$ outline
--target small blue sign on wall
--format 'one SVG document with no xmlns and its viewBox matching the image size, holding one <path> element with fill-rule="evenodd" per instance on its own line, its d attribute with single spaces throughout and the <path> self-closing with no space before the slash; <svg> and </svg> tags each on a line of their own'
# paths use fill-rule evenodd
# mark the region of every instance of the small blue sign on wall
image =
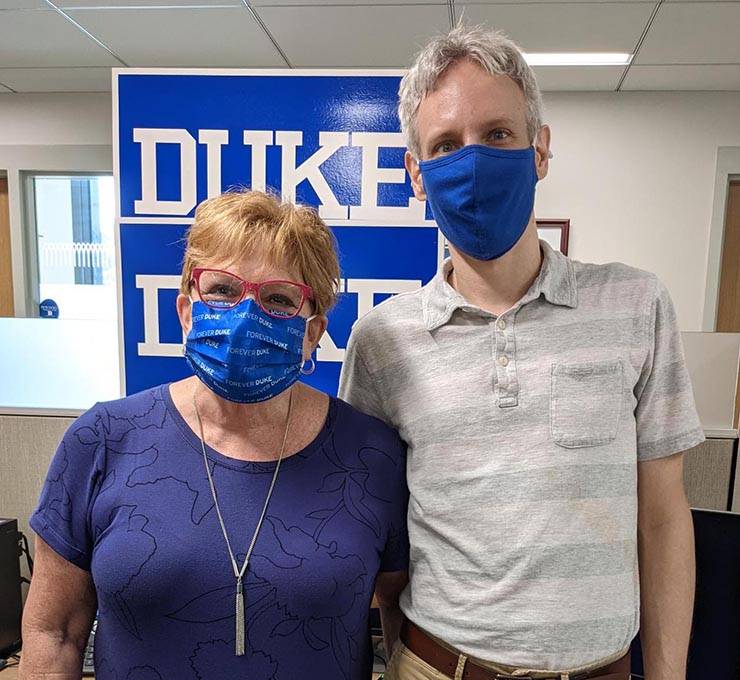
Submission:
<svg viewBox="0 0 740 680">
<path fill-rule="evenodd" d="M 58 305 L 54 300 L 50 299 L 45 299 L 40 303 L 39 308 L 39 314 L 41 318 L 51 318 L 55 319 L 59 318 L 59 309 Z"/>
<path fill-rule="evenodd" d="M 124 379 L 127 394 L 191 374 L 182 356 L 182 335 L 175 309 L 186 232 L 198 202 L 236 186 L 275 191 L 285 199 L 315 206 L 336 235 L 342 272 L 341 293 L 316 354 L 317 370 L 305 381 L 335 395 L 344 351 L 353 321 L 390 295 L 418 288 L 434 276 L 440 257 L 441 241 L 424 203 L 415 200 L 403 162 L 405 147 L 395 111 L 400 73 L 285 71 L 208 71 L 123 69 L 114 72 L 114 155 L 119 211 L 117 223 L 120 260 Z"/>
</svg>

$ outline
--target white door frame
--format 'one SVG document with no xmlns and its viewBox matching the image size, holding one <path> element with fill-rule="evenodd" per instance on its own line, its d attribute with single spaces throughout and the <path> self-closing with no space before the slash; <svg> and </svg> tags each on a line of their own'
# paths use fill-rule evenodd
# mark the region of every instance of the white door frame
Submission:
<svg viewBox="0 0 740 680">
<path fill-rule="evenodd" d="M 710 226 L 704 308 L 703 315 L 702 330 L 708 332 L 715 332 L 716 326 L 719 298 L 719 289 L 721 270 L 722 252 L 729 185 L 731 180 L 740 179 L 740 147 L 718 147 L 712 215 Z"/>
</svg>

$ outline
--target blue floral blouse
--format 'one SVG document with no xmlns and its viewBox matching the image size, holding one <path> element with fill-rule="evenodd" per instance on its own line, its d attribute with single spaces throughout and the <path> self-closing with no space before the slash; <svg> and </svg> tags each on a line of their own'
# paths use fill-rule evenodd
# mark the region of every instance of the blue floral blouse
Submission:
<svg viewBox="0 0 740 680">
<path fill-rule="evenodd" d="M 97 680 L 228 680 L 369 679 L 372 658 L 369 641 L 368 614 L 377 573 L 408 569 L 406 517 L 405 447 L 394 431 L 377 419 L 364 415 L 340 400 L 332 399 L 324 429 L 308 447 L 283 461 L 273 496 L 245 580 L 247 653 L 235 657 L 235 581 L 209 488 L 199 441 L 173 405 L 167 386 L 161 386 L 117 401 L 99 404 L 79 418 L 66 433 L 53 460 L 31 526 L 63 558 L 92 573 L 100 612 L 94 653 Z M 241 566 L 274 471 L 274 463 L 241 462 L 206 448 L 227 531 Z"/>
</svg>

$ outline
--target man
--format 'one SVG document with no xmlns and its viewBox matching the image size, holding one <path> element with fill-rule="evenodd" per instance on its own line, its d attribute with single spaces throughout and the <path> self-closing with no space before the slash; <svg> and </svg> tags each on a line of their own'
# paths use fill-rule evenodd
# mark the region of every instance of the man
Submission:
<svg viewBox="0 0 740 680">
<path fill-rule="evenodd" d="M 547 175 L 550 139 L 535 78 L 516 46 L 498 33 L 460 27 L 424 47 L 400 85 L 399 115 L 408 144 L 406 163 L 416 197 L 427 200 L 452 254 L 435 278 L 420 291 L 398 295 L 378 306 L 356 324 L 347 351 L 339 393 L 345 400 L 395 426 L 408 444 L 410 582 L 399 602 L 406 619 L 387 674 L 394 680 L 521 677 L 570 679 L 629 677 L 629 645 L 640 628 L 648 680 L 684 679 L 693 601 L 694 572 L 692 523 L 682 484 L 682 452 L 702 441 L 670 295 L 654 275 L 620 264 L 595 265 L 572 261 L 538 240 L 533 209 L 535 184 Z"/>
</svg>

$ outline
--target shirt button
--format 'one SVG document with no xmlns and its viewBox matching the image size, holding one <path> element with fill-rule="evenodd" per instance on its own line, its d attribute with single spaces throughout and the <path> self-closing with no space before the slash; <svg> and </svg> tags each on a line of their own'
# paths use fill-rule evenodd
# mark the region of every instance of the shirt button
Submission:
<svg viewBox="0 0 740 680">
<path fill-rule="evenodd" d="M 508 357 L 504 356 L 500 356 L 502 357 L 499 357 L 498 362 L 501 366 L 505 366 L 504 367 L 508 365 L 509 361 Z"/>
<path fill-rule="evenodd" d="M 506 327 L 506 321 L 503 319 L 499 319 L 497 322 L 497 326 L 499 330 L 504 330 Z"/>
</svg>

